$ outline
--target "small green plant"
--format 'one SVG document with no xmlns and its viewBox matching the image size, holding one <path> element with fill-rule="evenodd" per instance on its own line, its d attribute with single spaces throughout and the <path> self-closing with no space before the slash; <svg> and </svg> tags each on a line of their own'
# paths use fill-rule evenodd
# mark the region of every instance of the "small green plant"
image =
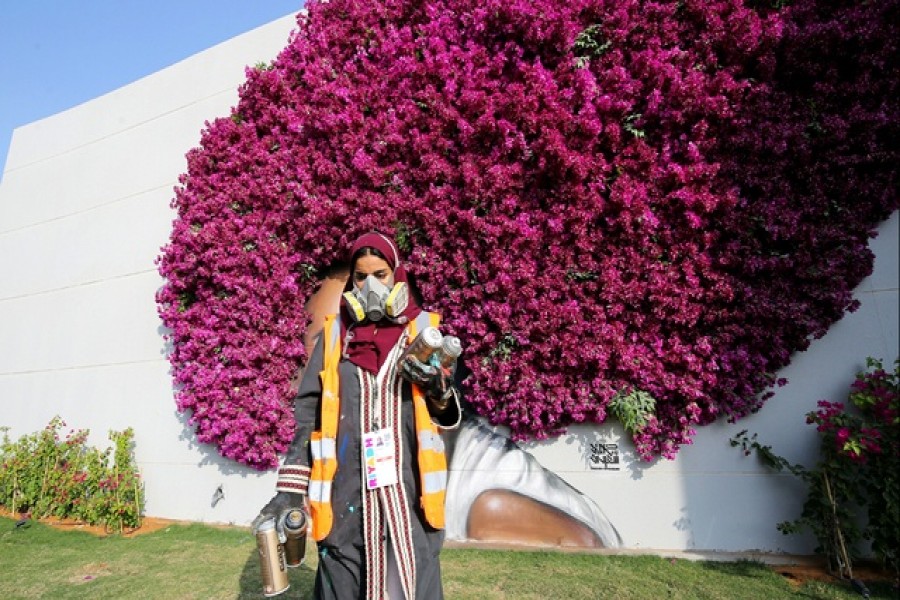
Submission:
<svg viewBox="0 0 900 600">
<path fill-rule="evenodd" d="M 492 360 L 498 360 L 499 362 L 503 362 L 507 361 L 519 345 L 517 338 L 512 334 L 505 334 L 495 347 L 490 352 L 488 356 L 482 359 L 482 364 L 487 364 Z"/>
<path fill-rule="evenodd" d="M 57 415 L 42 431 L 22 437 L 14 442 L 9 439 L 8 428 L 3 428 L 3 440 L 0 446 L 0 505 L 15 513 L 30 513 L 33 518 L 50 517 L 69 518 L 93 525 L 104 525 L 109 531 L 118 532 L 140 526 L 142 509 L 142 484 L 132 456 L 133 430 L 129 428 L 120 432 L 110 431 L 109 436 L 114 446 L 103 451 L 86 446 L 89 430 L 72 431 L 61 440 L 59 431 L 66 425 Z"/>
<path fill-rule="evenodd" d="M 586 68 L 592 58 L 598 57 L 604 54 L 612 45 L 610 41 L 603 38 L 603 27 L 599 24 L 592 24 L 580 33 L 576 38 L 572 48 L 577 68 Z"/>
<path fill-rule="evenodd" d="M 776 454 L 770 446 L 759 444 L 756 434 L 748 437 L 745 429 L 731 439 L 731 446 L 741 446 L 746 456 L 755 451 L 767 466 L 779 471 L 787 470 L 807 483 L 808 493 L 800 518 L 779 524 L 778 529 L 787 535 L 809 529 L 815 535 L 819 544 L 816 551 L 826 556 L 833 571 L 852 580 L 852 562 L 861 540 L 871 541 L 873 551 L 886 568 L 900 575 L 900 359 L 896 360 L 893 372 L 885 370 L 881 361 L 869 358 L 866 371 L 858 373 L 849 393 L 850 407 L 838 402 L 819 401 L 817 410 L 807 414 L 807 423 L 816 425 L 821 437 L 820 461 L 812 468 L 793 464 Z"/>
<path fill-rule="evenodd" d="M 633 434 L 640 432 L 647 424 L 649 419 L 654 413 L 656 401 L 649 393 L 635 389 L 625 392 L 618 392 L 609 404 L 608 409 L 622 424 L 627 431 Z"/>
</svg>

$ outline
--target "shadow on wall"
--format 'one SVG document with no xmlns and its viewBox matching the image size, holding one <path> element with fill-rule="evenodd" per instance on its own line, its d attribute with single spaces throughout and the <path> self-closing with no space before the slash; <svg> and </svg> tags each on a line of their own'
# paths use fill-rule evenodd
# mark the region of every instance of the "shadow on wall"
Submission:
<svg viewBox="0 0 900 600">
<path fill-rule="evenodd" d="M 680 517 L 671 525 L 686 534 L 686 549 L 740 551 L 762 547 L 771 552 L 806 555 L 813 554 L 817 542 L 810 532 L 785 535 L 778 531 L 777 524 L 800 518 L 807 491 L 805 483 L 788 472 L 776 472 L 764 465 L 757 455 L 744 456 L 740 447 L 731 447 L 729 440 L 738 430 L 745 429 L 751 434 L 758 433 L 762 444 L 771 446 L 774 453 L 796 463 L 812 466 L 817 461 L 820 440 L 815 427 L 806 423 L 806 413 L 815 410 L 818 399 L 845 400 L 853 377 L 847 374 L 863 368 L 863 359 L 847 356 L 840 360 L 839 354 L 852 352 L 856 344 L 846 337 L 844 327 L 835 327 L 825 338 L 814 342 L 807 351 L 796 355 L 789 366 L 780 372 L 791 383 L 777 391 L 761 411 L 734 424 L 717 424 L 704 427 L 698 434 L 695 444 L 682 450 L 684 464 L 690 467 L 682 479 L 684 502 Z M 711 493 L 713 476 L 719 481 L 715 493 Z"/>
<path fill-rule="evenodd" d="M 226 476 L 235 475 L 246 476 L 249 468 L 239 464 L 232 460 L 221 456 L 216 446 L 211 444 L 202 444 L 197 441 L 195 429 L 189 422 L 190 418 L 190 412 L 181 412 L 176 407 L 172 412 L 175 419 L 180 422 L 182 429 L 178 439 L 186 444 L 189 449 L 194 450 L 202 456 L 197 466 L 216 466 L 221 474 Z M 170 355 L 174 348 L 171 338 L 167 338 L 171 333 L 170 329 L 160 324 L 156 329 L 161 342 L 160 355 L 168 361 Z M 175 406 L 175 397 L 180 388 L 174 382 L 174 373 L 170 364 L 167 372 L 171 386 L 170 402 Z"/>
<path fill-rule="evenodd" d="M 169 357 L 174 350 L 174 346 L 169 336 L 171 335 L 171 330 L 163 325 L 159 325 L 157 328 L 157 333 L 162 343 L 160 351 L 160 355 L 168 361 Z M 170 368 L 170 377 L 172 374 Z"/>
<path fill-rule="evenodd" d="M 624 467 L 629 471 L 631 479 L 636 481 L 642 479 L 646 470 L 652 468 L 654 463 L 643 462 L 636 454 L 634 445 L 622 426 L 616 421 L 612 419 L 601 425 L 593 425 L 589 427 L 570 427 L 566 441 L 566 445 L 577 444 L 577 452 L 582 458 L 582 465 L 589 470 L 609 470 L 618 471 Z"/>
<path fill-rule="evenodd" d="M 190 415 L 185 412 L 179 412 L 176 407 L 172 414 L 182 424 L 182 432 L 179 436 L 179 440 L 183 441 L 191 450 L 194 450 L 202 456 L 197 464 L 199 467 L 212 466 L 217 467 L 220 473 L 225 476 L 237 475 L 244 476 L 251 472 L 251 468 L 222 456 L 215 445 L 199 443 L 196 438 L 196 434 L 193 426 L 189 424 Z M 173 385 L 173 395 L 175 390 Z"/>
</svg>

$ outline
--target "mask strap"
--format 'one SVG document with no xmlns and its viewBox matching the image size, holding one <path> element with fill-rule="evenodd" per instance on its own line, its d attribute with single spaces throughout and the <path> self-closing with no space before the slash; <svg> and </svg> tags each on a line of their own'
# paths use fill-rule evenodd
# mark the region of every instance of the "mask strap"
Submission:
<svg viewBox="0 0 900 600">
<path fill-rule="evenodd" d="M 342 343 L 342 358 L 349 359 L 349 356 L 347 352 L 350 343 L 354 337 L 352 330 L 358 323 L 353 323 L 347 327 L 347 330 Z"/>
</svg>

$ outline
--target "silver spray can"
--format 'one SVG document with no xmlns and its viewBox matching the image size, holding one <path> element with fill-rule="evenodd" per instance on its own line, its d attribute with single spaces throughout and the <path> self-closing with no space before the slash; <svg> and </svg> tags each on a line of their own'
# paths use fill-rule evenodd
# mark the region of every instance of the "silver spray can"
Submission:
<svg viewBox="0 0 900 600">
<path fill-rule="evenodd" d="M 443 336 L 436 327 L 425 327 L 417 336 L 406 350 L 404 356 L 412 355 L 418 360 L 423 363 L 428 364 L 432 355 L 436 351 L 441 347 Z"/>
<path fill-rule="evenodd" d="M 442 368 L 452 370 L 455 366 L 456 361 L 462 352 L 462 347 L 459 338 L 452 336 L 444 336 L 442 340 L 441 347 L 437 350 L 436 355 L 438 362 Z"/>
<path fill-rule="evenodd" d="M 283 545 L 279 541 L 274 519 L 269 519 L 260 524 L 256 534 L 257 546 L 260 562 L 263 592 L 266 597 L 274 596 L 282 593 L 290 587 L 288 578 Z"/>
<path fill-rule="evenodd" d="M 307 527 L 307 517 L 304 511 L 300 509 L 293 509 L 287 512 L 284 522 L 284 527 L 286 539 L 284 543 L 285 560 L 288 568 L 292 568 L 299 567 L 304 561 L 306 549 Z"/>
</svg>

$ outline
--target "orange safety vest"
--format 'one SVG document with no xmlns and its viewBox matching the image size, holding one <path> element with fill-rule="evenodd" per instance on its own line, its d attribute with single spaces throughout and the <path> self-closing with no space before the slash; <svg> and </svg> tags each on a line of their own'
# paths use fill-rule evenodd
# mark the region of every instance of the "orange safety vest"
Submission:
<svg viewBox="0 0 900 600">
<path fill-rule="evenodd" d="M 310 441 L 312 464 L 308 492 L 314 540 L 320 541 L 326 537 L 332 528 L 333 514 L 331 503 L 331 487 L 337 467 L 336 444 L 340 410 L 340 398 L 338 365 L 341 359 L 340 321 L 333 314 L 326 317 L 323 332 L 324 339 L 323 370 L 319 373 L 322 387 L 321 410 L 321 430 L 312 432 Z M 428 524 L 437 529 L 444 528 L 445 519 L 444 508 L 447 480 L 447 464 L 443 440 L 428 410 L 423 391 L 416 385 L 412 385 L 415 425 L 418 443 L 418 462 L 422 494 L 420 499 Z M 418 332 L 428 326 L 438 327 L 440 320 L 440 315 L 423 311 L 409 326 L 409 340 L 414 339 Z"/>
</svg>

